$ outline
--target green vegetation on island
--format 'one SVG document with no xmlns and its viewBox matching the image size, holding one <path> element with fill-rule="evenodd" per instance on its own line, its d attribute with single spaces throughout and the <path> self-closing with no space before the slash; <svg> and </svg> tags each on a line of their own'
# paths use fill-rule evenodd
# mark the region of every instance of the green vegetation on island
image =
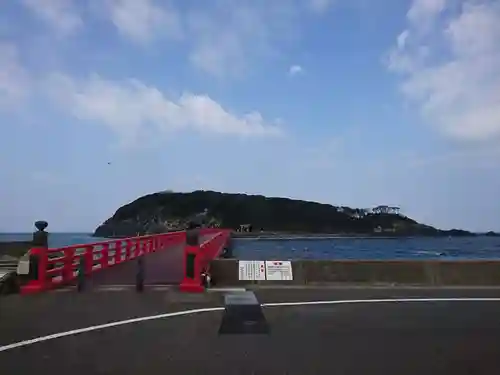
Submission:
<svg viewBox="0 0 500 375">
<path fill-rule="evenodd" d="M 201 212 L 207 210 L 205 221 L 206 226 L 230 228 L 236 231 L 297 234 L 313 234 L 383 236 L 474 236 L 471 232 L 455 229 L 447 231 L 437 229 L 431 226 L 422 224 L 400 213 L 400 208 L 382 205 L 371 209 L 353 208 L 285 198 L 267 197 L 259 195 L 232 194 L 209 191 L 196 191 L 188 193 L 165 191 L 144 196 L 119 208 L 114 215 L 97 228 L 93 235 L 97 237 L 122 237 L 166 232 L 185 229 L 189 221 Z"/>
</svg>

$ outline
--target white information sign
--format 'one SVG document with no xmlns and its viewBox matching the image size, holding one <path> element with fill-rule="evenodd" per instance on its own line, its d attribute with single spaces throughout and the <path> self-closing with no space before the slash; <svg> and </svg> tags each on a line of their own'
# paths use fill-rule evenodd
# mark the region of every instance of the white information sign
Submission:
<svg viewBox="0 0 500 375">
<path fill-rule="evenodd" d="M 239 261 L 239 280 L 254 280 L 261 281 L 266 280 L 265 265 L 265 261 Z"/>
<path fill-rule="evenodd" d="M 267 280 L 282 280 L 280 281 L 289 280 L 293 280 L 292 267 L 291 261 L 266 261 L 266 270 Z"/>
</svg>

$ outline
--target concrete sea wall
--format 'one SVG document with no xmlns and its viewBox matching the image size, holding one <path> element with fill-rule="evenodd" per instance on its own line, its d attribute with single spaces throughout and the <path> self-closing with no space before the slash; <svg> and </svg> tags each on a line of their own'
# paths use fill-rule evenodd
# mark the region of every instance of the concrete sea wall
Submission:
<svg viewBox="0 0 500 375">
<path fill-rule="evenodd" d="M 214 283 L 221 286 L 240 286 L 254 284 L 270 285 L 274 284 L 287 285 L 347 284 L 380 285 L 394 284 L 399 285 L 448 286 L 489 286 L 500 285 L 500 261 L 475 260 L 455 261 L 448 261 L 428 260 L 424 261 L 404 260 L 391 261 L 373 260 L 305 260 L 292 261 L 293 275 L 294 281 L 238 281 L 238 259 L 215 259 L 211 265 L 211 270 Z"/>
</svg>

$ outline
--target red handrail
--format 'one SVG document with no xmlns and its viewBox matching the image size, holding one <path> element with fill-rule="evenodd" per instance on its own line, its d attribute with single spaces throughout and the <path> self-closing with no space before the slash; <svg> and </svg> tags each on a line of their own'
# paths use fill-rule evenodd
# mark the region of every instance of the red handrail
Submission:
<svg viewBox="0 0 500 375">
<path fill-rule="evenodd" d="M 201 273 L 208 272 L 210 263 L 220 255 L 230 235 L 230 231 L 225 230 L 216 234 L 214 237 L 200 245 L 199 257 L 200 267 Z"/>
<path fill-rule="evenodd" d="M 160 234 L 102 241 L 88 244 L 75 245 L 58 248 L 32 248 L 29 254 L 38 257 L 37 277 L 21 287 L 21 293 L 26 294 L 39 292 L 70 283 L 75 280 L 78 274 L 78 268 L 82 258 L 84 258 L 85 270 L 86 275 L 102 270 L 152 252 L 160 251 L 185 241 L 186 235 L 185 231 Z M 204 235 L 214 234 L 223 231 L 217 228 L 203 228 L 199 234 Z"/>
</svg>

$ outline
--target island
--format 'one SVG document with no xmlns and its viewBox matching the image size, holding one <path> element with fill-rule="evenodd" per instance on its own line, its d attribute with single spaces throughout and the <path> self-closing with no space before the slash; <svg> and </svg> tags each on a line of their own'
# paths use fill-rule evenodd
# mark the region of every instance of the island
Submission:
<svg viewBox="0 0 500 375">
<path fill-rule="evenodd" d="M 236 194 L 199 190 L 191 192 L 176 192 L 169 190 L 143 196 L 121 207 L 94 231 L 94 237 L 116 238 L 150 234 L 155 234 L 185 229 L 190 221 L 204 211 L 204 226 L 230 228 L 239 236 L 254 236 L 260 234 L 322 235 L 385 237 L 441 236 L 476 236 L 471 232 L 458 229 L 442 230 L 418 222 L 401 213 L 400 208 L 384 205 L 371 208 L 354 208 L 286 198 L 257 195 Z"/>
</svg>

